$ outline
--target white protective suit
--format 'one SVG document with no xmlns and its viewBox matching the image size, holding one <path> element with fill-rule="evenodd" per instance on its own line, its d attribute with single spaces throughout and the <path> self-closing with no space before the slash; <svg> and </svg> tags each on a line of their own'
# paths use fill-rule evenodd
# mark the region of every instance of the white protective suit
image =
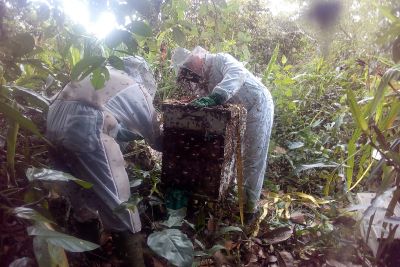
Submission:
<svg viewBox="0 0 400 267">
<path fill-rule="evenodd" d="M 50 107 L 47 120 L 47 136 L 55 145 L 73 153 L 79 162 L 79 166 L 73 166 L 75 173 L 81 174 L 80 178 L 93 184 L 93 189 L 84 189 L 71 183 L 65 189 L 70 198 L 72 205 L 77 212 L 99 214 L 105 229 L 113 231 L 122 231 L 129 230 L 134 233 L 141 230 L 141 224 L 139 215 L 137 211 L 127 210 L 118 211 L 120 204 L 128 200 L 131 194 L 128 177 L 124 165 L 124 160 L 118 142 L 132 140 L 142 137 L 155 149 L 160 150 L 161 146 L 160 128 L 155 110 L 152 104 L 156 86 L 154 79 L 146 62 L 140 57 L 125 58 L 125 72 L 109 67 L 110 79 L 105 83 L 105 87 L 96 91 L 91 84 L 89 76 L 79 82 L 70 82 L 60 93 Z"/>
<path fill-rule="evenodd" d="M 176 49 L 173 55 L 172 60 L 173 67 L 178 71 L 182 68 L 186 68 L 192 71 L 201 77 L 200 88 L 197 92 L 201 96 L 205 96 L 212 93 L 216 93 L 222 98 L 222 102 L 241 104 L 247 109 L 247 115 L 246 128 L 243 143 L 243 160 L 246 197 L 246 212 L 254 212 L 257 207 L 263 184 L 267 162 L 267 156 L 272 126 L 273 122 L 274 108 L 273 100 L 267 88 L 237 60 L 229 54 L 223 53 L 211 54 L 200 47 L 196 47 L 192 52 L 181 48 Z"/>
</svg>

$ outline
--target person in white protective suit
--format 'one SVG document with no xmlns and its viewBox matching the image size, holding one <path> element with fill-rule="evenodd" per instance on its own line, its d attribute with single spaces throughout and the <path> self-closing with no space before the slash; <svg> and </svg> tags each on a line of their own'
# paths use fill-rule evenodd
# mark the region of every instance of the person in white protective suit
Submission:
<svg viewBox="0 0 400 267">
<path fill-rule="evenodd" d="M 120 204 L 128 200 L 131 194 L 127 172 L 124 167 L 124 159 L 118 143 L 140 139 L 144 139 L 151 147 L 157 150 L 161 150 L 162 143 L 159 123 L 152 103 L 156 89 L 156 84 L 153 76 L 145 60 L 137 56 L 124 59 L 125 72 L 108 66 L 110 77 L 106 82 L 104 88 L 97 90 L 91 85 L 90 76 L 78 82 L 73 81 L 66 85 L 51 105 L 49 109 L 47 121 L 47 137 L 57 146 L 73 154 L 80 165 L 72 166 L 74 173 L 79 173 L 79 177 L 93 184 L 92 189 L 86 189 L 76 186 L 69 185 L 67 194 L 71 195 L 71 204 L 80 218 L 79 213 L 86 214 L 90 212 L 99 216 L 104 228 L 112 232 L 123 232 L 128 236 L 141 231 L 141 224 L 138 212 L 126 209 L 119 210 Z M 139 259 L 132 259 L 133 262 L 139 262 Z"/>
<path fill-rule="evenodd" d="M 242 104 L 247 111 L 247 115 L 246 128 L 243 143 L 243 159 L 246 199 L 245 211 L 248 218 L 252 219 L 257 210 L 257 204 L 259 200 L 263 184 L 267 161 L 267 156 L 273 120 L 274 108 L 273 100 L 267 88 L 237 60 L 229 54 L 223 53 L 212 54 L 200 47 L 196 47 L 192 52 L 183 48 L 177 48 L 174 52 L 172 58 L 172 65 L 175 69 L 177 73 L 177 80 L 181 83 L 190 82 L 198 85 L 195 91 L 201 97 L 193 101 L 192 105 L 203 107 L 218 105 L 225 103 L 231 103 Z"/>
</svg>

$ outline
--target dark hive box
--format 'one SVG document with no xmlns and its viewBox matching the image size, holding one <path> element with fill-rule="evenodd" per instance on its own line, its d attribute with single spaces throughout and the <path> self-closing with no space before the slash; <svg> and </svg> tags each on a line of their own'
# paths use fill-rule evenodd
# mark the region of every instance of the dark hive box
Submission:
<svg viewBox="0 0 400 267">
<path fill-rule="evenodd" d="M 175 102 L 163 103 L 162 107 L 164 126 L 164 134 L 162 164 L 162 174 L 161 179 L 165 185 L 181 189 L 216 200 L 220 200 L 224 197 L 229 185 L 236 175 L 236 157 L 238 132 L 242 137 L 245 129 L 245 117 L 246 113 L 244 108 L 234 105 L 203 108 L 192 107 L 182 103 Z"/>
</svg>

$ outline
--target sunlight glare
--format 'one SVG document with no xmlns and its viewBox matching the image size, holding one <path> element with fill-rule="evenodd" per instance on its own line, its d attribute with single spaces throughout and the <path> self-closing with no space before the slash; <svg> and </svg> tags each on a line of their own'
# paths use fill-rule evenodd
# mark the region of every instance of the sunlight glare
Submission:
<svg viewBox="0 0 400 267">
<path fill-rule="evenodd" d="M 74 22 L 82 25 L 89 33 L 93 34 L 98 38 L 103 38 L 112 30 L 117 27 L 117 23 L 114 14 L 106 11 L 99 14 L 93 22 L 90 18 L 90 13 L 87 5 L 83 1 L 77 0 L 63 0 L 63 4 L 65 12 Z"/>
<path fill-rule="evenodd" d="M 298 11 L 299 7 L 299 4 L 297 3 L 290 2 L 286 0 L 264 0 L 265 2 L 266 7 L 269 9 L 273 16 L 282 15 L 290 15 L 294 14 Z"/>
</svg>

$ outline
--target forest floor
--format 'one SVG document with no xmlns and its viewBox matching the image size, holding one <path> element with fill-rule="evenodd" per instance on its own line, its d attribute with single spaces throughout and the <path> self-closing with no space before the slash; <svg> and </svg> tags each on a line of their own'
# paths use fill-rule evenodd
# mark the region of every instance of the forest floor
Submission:
<svg viewBox="0 0 400 267">
<path fill-rule="evenodd" d="M 180 228 L 193 242 L 196 251 L 203 251 L 195 259 L 197 266 L 346 266 L 374 266 L 372 255 L 364 245 L 357 234 L 358 225 L 354 218 L 339 214 L 344 202 L 335 201 L 321 202 L 312 196 L 284 192 L 291 186 L 291 180 L 286 180 L 278 173 L 284 173 L 285 161 L 271 161 L 269 168 L 270 178 L 262 195 L 260 204 L 261 219 L 250 225 L 244 226 L 240 224 L 239 211 L 237 201 L 232 194 L 227 198 L 223 206 L 199 201 L 196 205 L 189 205 L 186 219 Z M 24 260 L 28 264 L 22 266 L 36 266 L 32 245 L 32 237 L 27 235 L 26 227 L 30 224 L 6 211 L 13 207 L 24 206 L 35 208 L 35 203 L 26 205 L 23 194 L 27 191 L 28 183 L 22 172 L 17 173 L 18 187 L 7 189 L 3 184 L 0 196 L 2 204 L 7 209 L 1 209 L 0 218 L 2 223 L 0 241 L 0 250 L 1 266 L 7 266 L 16 259 Z M 143 198 L 139 206 L 141 211 L 143 249 L 146 266 L 169 266 L 166 261 L 151 251 L 146 244 L 147 235 L 166 227 L 161 223 L 168 218 L 167 211 L 163 204 L 154 204 L 157 193 L 151 192 L 155 181 L 151 179 L 144 179 L 138 190 Z M 83 253 L 67 253 L 70 266 L 124 266 L 118 246 L 112 236 L 105 233 L 99 239 L 101 248 L 94 251 Z M 140 145 L 134 145 L 126 154 L 127 169 L 131 177 L 151 177 L 159 171 L 159 159 L 152 160 L 150 150 Z M 62 230 L 72 235 L 80 235 L 74 222 L 65 216 L 66 202 L 61 199 L 48 199 L 49 209 Z M 40 157 L 42 166 L 52 166 L 48 156 L 44 151 Z M 5 150 L 0 149 L 0 161 L 5 162 L 6 157 Z M 280 184 L 280 190 L 273 192 L 267 188 Z M 26 167 L 21 154 L 21 159 L 17 169 Z M 307 191 L 296 187 L 297 192 Z M 85 227 L 93 229 L 93 224 Z"/>
</svg>

